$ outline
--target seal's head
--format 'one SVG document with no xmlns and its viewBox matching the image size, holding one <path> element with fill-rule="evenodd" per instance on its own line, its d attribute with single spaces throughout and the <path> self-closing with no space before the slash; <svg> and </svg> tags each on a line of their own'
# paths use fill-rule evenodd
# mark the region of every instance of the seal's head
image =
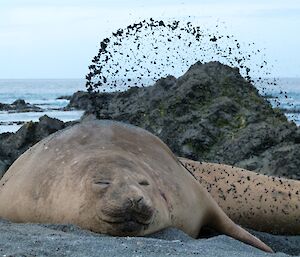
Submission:
<svg viewBox="0 0 300 257">
<path fill-rule="evenodd" d="M 166 223 L 170 223 L 170 213 L 166 201 L 158 189 L 156 178 L 149 175 L 146 168 L 137 160 L 125 158 L 119 155 L 106 155 L 105 158 L 98 158 L 90 163 L 89 168 L 94 170 L 93 175 L 89 181 L 90 192 L 95 196 L 91 197 L 95 199 L 96 215 L 98 222 L 96 232 L 120 236 L 140 236 L 154 232 L 166 227 Z"/>
</svg>

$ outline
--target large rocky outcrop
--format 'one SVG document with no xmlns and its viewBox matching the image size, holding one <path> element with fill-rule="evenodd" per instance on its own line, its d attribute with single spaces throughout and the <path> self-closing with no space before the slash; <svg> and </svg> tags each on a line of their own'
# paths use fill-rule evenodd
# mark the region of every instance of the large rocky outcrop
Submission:
<svg viewBox="0 0 300 257">
<path fill-rule="evenodd" d="M 284 176 L 294 178 L 300 178 L 300 131 L 294 123 L 288 121 L 280 110 L 272 108 L 269 102 L 263 97 L 259 95 L 258 90 L 241 76 L 238 69 L 232 68 L 216 62 L 211 62 L 206 64 L 196 63 L 181 77 L 177 79 L 171 76 L 158 80 L 154 86 L 142 88 L 134 87 L 125 92 L 105 93 L 99 94 L 96 98 L 98 115 L 102 118 L 111 119 L 127 122 L 145 128 L 160 137 L 177 155 L 187 157 L 192 159 L 226 163 L 269 174 Z M 89 114 L 95 111 L 91 98 L 87 93 L 79 92 L 73 95 L 68 108 L 76 108 L 85 109 Z"/>
</svg>

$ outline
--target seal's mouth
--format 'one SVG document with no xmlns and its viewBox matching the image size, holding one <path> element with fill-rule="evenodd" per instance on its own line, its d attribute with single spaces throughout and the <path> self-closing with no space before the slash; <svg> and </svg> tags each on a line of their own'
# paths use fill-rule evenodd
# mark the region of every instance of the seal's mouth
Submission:
<svg viewBox="0 0 300 257">
<path fill-rule="evenodd" d="M 99 212 L 97 212 L 99 218 L 102 223 L 108 224 L 108 229 L 114 232 L 112 233 L 127 235 L 134 233 L 134 235 L 139 235 L 140 232 L 146 230 L 151 223 L 153 222 L 155 214 L 155 210 L 152 206 L 151 201 L 142 196 L 137 195 L 136 197 L 127 198 L 120 203 L 119 201 L 108 201 L 99 208 Z"/>
<path fill-rule="evenodd" d="M 123 208 L 121 213 L 120 210 L 107 210 L 103 209 L 98 215 L 99 221 L 102 223 L 108 224 L 109 229 L 113 234 L 132 235 L 139 235 L 140 231 L 144 231 L 153 223 L 154 217 L 154 212 L 152 208 L 148 208 L 150 209 L 146 212 L 137 212 L 133 210 L 124 210 Z"/>
<path fill-rule="evenodd" d="M 104 206 L 101 210 L 98 215 L 100 220 L 113 226 L 118 227 L 124 227 L 128 226 L 128 227 L 132 226 L 136 228 L 140 227 L 144 228 L 150 225 L 154 218 L 154 209 L 148 205 L 143 204 L 138 207 L 134 205 L 126 205 L 125 208 L 120 207 L 116 208 L 112 208 L 111 206 Z"/>
<path fill-rule="evenodd" d="M 112 229 L 112 234 L 121 235 L 134 235 L 131 233 L 138 233 L 139 231 L 146 230 L 152 222 L 152 217 L 151 219 L 146 221 L 142 221 L 134 217 L 124 219 L 120 220 L 119 219 L 115 220 L 112 220 L 101 216 L 100 220 L 105 223 L 110 225 Z"/>
<path fill-rule="evenodd" d="M 103 218 L 101 218 L 101 220 L 107 223 L 112 224 L 118 224 L 131 223 L 135 223 L 145 226 L 147 226 L 151 224 L 152 219 L 148 221 L 141 221 L 135 218 L 127 219 L 126 219 L 119 221 L 118 220 L 114 221 Z"/>
</svg>

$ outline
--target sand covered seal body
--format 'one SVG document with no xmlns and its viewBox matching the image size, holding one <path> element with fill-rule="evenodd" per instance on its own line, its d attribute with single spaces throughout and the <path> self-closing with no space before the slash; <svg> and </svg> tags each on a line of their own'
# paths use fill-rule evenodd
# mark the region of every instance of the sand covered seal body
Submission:
<svg viewBox="0 0 300 257">
<path fill-rule="evenodd" d="M 179 158 L 180 162 L 191 172 L 200 183 L 210 194 L 229 217 L 235 222 L 246 227 L 265 232 L 276 234 L 281 234 L 300 235 L 300 181 L 268 176 L 227 165 L 194 161 L 183 158 Z"/>
<path fill-rule="evenodd" d="M 120 236 L 128 235 L 135 236 L 142 236 L 169 227 L 179 228 L 194 238 L 198 237 L 202 226 L 210 226 L 221 232 L 266 251 L 272 251 L 269 247 L 230 220 L 208 193 L 180 163 L 167 146 L 155 136 L 142 129 L 116 122 L 104 121 L 88 121 L 56 133 L 41 141 L 22 155 L 10 168 L 1 180 L 0 189 L 0 217 L 17 222 L 62 223 L 72 223 L 86 229 L 101 233 Z"/>
</svg>

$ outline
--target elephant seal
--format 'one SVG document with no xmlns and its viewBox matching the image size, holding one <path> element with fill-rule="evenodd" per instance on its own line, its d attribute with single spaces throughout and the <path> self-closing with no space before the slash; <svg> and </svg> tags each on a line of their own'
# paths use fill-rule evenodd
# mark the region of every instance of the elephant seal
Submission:
<svg viewBox="0 0 300 257">
<path fill-rule="evenodd" d="M 189 170 L 200 183 L 210 194 L 229 217 L 235 222 L 243 226 L 260 231 L 276 234 L 281 234 L 300 235 L 300 181 L 268 176 L 227 165 L 194 161 L 183 158 L 179 158 L 180 162 Z"/>
<path fill-rule="evenodd" d="M 271 248 L 236 224 L 227 216 L 208 193 L 180 163 L 170 150 L 160 139 L 143 129 L 117 122 L 93 120 L 84 122 L 51 135 L 37 144 L 27 151 L 16 160 L 1 180 L 0 195 L 0 217 L 16 222 L 59 223 L 71 223 L 95 232 L 119 236 L 141 236 L 155 232 L 168 227 L 175 227 L 182 230 L 191 236 L 197 238 L 203 226 L 208 226 L 239 240 L 268 252 L 272 252 Z"/>
</svg>

